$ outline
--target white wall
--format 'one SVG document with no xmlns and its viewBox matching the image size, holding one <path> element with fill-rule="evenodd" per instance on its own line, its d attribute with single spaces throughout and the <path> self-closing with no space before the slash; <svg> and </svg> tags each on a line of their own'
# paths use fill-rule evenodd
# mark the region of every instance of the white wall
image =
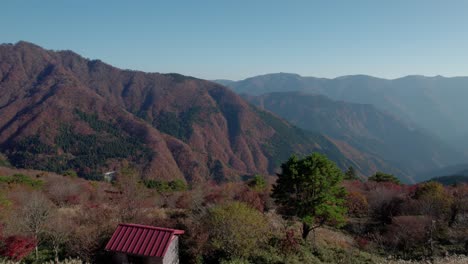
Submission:
<svg viewBox="0 0 468 264">
<path fill-rule="evenodd" d="M 162 264 L 179 264 L 179 240 L 178 236 L 174 236 L 174 237 L 163 259 L 163 260 Z"/>
</svg>

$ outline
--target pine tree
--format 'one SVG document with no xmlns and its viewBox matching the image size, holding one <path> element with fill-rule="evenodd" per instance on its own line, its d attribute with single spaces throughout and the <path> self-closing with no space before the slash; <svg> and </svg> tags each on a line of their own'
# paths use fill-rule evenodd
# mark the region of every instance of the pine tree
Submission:
<svg viewBox="0 0 468 264">
<path fill-rule="evenodd" d="M 288 161 L 282 164 L 282 171 L 278 176 L 276 183 L 273 188 L 272 196 L 279 207 L 279 212 L 286 218 L 296 217 L 303 223 L 303 232 L 302 236 L 305 240 L 311 230 L 314 234 L 313 240 L 315 244 L 315 229 L 326 223 L 340 224 L 344 222 L 344 217 L 346 210 L 344 204 L 345 190 L 341 185 L 343 178 L 343 174 L 337 165 L 322 155 L 314 152 L 313 154 L 302 159 L 299 159 L 295 156 L 290 157 Z"/>
<path fill-rule="evenodd" d="M 354 168 L 355 167 L 350 166 L 345 173 L 344 179 L 347 180 L 357 180 L 359 179 Z"/>
</svg>

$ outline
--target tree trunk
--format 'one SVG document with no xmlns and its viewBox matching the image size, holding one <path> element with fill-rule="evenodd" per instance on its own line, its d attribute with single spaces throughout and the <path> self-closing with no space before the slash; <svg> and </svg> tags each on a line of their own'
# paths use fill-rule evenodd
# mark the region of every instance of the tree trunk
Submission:
<svg viewBox="0 0 468 264">
<path fill-rule="evenodd" d="M 453 225 L 456 221 L 458 213 L 458 209 L 456 208 L 452 208 L 449 221 L 448 225 L 449 227 L 453 227 Z"/>
<path fill-rule="evenodd" d="M 311 228 L 308 224 L 304 223 L 303 224 L 303 228 L 302 237 L 305 241 L 306 240 L 308 235 L 311 230 Z"/>
<path fill-rule="evenodd" d="M 58 246 L 54 246 L 55 259 L 55 263 L 59 263 L 59 259 L 58 255 L 59 247 Z"/>
<path fill-rule="evenodd" d="M 313 228 L 312 231 L 312 247 L 314 251 L 315 253 L 317 249 L 316 244 L 316 228 Z"/>
</svg>

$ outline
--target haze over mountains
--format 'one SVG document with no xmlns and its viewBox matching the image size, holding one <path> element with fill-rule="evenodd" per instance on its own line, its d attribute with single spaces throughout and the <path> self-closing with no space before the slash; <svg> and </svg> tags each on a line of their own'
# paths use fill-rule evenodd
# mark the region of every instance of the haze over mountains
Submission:
<svg viewBox="0 0 468 264">
<path fill-rule="evenodd" d="M 436 168 L 460 159 L 460 154 L 449 146 L 437 138 L 426 133 L 422 130 L 414 128 L 392 116 L 368 104 L 358 104 L 332 100 L 322 95 L 314 95 L 301 92 L 277 92 L 254 96 L 243 96 L 248 100 L 259 107 L 273 112 L 300 127 L 312 131 L 319 131 L 328 136 L 338 145 L 348 145 L 364 153 L 372 154 L 373 156 L 380 157 L 395 168 L 399 168 L 403 174 L 407 176 L 416 175 L 422 171 Z M 416 176 L 414 180 L 420 180 Z"/>
<path fill-rule="evenodd" d="M 305 77 L 295 74 L 280 73 L 257 76 L 240 81 L 217 80 L 217 82 L 228 86 L 240 94 L 246 94 L 250 101 L 281 116 L 302 128 L 322 132 L 338 138 L 347 138 L 347 142 L 362 150 L 380 154 L 384 159 L 396 162 L 400 168 L 412 174 L 416 173 L 415 179 L 426 179 L 426 173 L 438 167 L 450 164 L 465 163 L 468 143 L 468 126 L 464 112 L 468 112 L 468 106 L 465 101 L 468 95 L 468 78 L 464 77 L 448 78 L 440 77 L 409 76 L 392 80 L 382 79 L 364 75 L 346 76 L 333 79 Z M 378 145 L 368 140 L 377 139 Z"/>
<path fill-rule="evenodd" d="M 461 77 L 447 78 L 439 76 L 433 77 L 411 76 L 390 80 L 363 75 L 345 76 L 332 79 L 309 77 L 303 77 L 297 74 L 279 73 L 257 76 L 236 82 L 221 80 L 220 82 L 232 88 L 240 94 L 244 93 L 256 95 L 273 92 L 301 91 L 309 93 L 321 94 L 333 99 L 356 103 L 371 104 L 377 108 L 392 114 L 400 119 L 428 130 L 454 146 L 458 146 L 460 151 L 466 151 L 468 144 L 468 123 L 464 114 L 468 111 L 468 105 L 465 100 L 468 96 L 468 77 Z"/>
</svg>

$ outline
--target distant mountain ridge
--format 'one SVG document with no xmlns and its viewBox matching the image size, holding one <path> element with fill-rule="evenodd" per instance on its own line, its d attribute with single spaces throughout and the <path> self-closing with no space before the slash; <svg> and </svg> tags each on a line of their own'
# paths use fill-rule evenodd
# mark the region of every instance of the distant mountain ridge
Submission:
<svg viewBox="0 0 468 264">
<path fill-rule="evenodd" d="M 302 92 L 275 92 L 257 96 L 243 95 L 247 100 L 261 108 L 275 113 L 301 128 L 322 133 L 328 136 L 338 145 L 346 144 L 363 153 L 382 158 L 385 162 L 400 170 L 406 176 L 415 175 L 430 168 L 434 169 L 454 161 L 461 155 L 436 138 L 429 135 L 368 104 L 358 104 L 332 100 L 322 95 L 314 95 Z M 415 181 L 423 180 L 423 178 L 413 177 Z"/>
<path fill-rule="evenodd" d="M 332 79 L 309 77 L 305 77 L 296 74 L 280 73 L 276 74 L 268 74 L 226 84 L 239 94 L 245 93 L 255 95 L 274 92 L 297 91 L 324 95 L 332 99 L 356 103 L 371 104 L 379 109 L 390 113 L 396 117 L 418 126 L 427 130 L 466 153 L 468 149 L 468 124 L 464 113 L 468 112 L 468 105 L 465 101 L 468 96 L 468 77 L 454 77 L 448 78 L 440 76 L 428 77 L 413 75 L 391 80 L 362 75 L 345 76 Z"/>
<path fill-rule="evenodd" d="M 344 152 L 330 139 L 320 134 L 302 130 L 271 114 L 249 104 L 239 96 L 219 84 L 177 74 L 146 73 L 115 68 L 98 60 L 88 60 L 70 51 L 49 51 L 28 42 L 20 42 L 14 45 L 8 44 L 0 45 L 0 151 L 8 156 L 11 163 L 18 167 L 53 171 L 62 173 L 70 169 L 76 170 L 83 177 L 96 178 L 107 170 L 116 170 L 127 166 L 134 167 L 146 178 L 163 179 L 185 179 L 189 181 L 211 180 L 216 181 L 232 180 L 240 176 L 258 173 L 273 174 L 280 164 L 292 153 L 305 154 L 315 151 L 324 153 L 344 168 L 351 165 L 357 167 L 360 173 L 367 174 L 387 165 L 378 163 L 375 157 L 359 164 Z"/>
</svg>

